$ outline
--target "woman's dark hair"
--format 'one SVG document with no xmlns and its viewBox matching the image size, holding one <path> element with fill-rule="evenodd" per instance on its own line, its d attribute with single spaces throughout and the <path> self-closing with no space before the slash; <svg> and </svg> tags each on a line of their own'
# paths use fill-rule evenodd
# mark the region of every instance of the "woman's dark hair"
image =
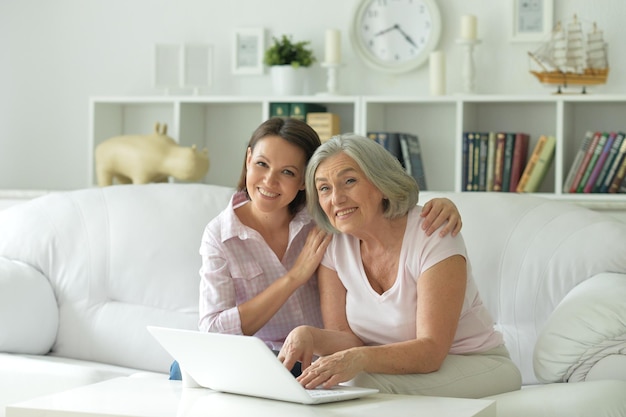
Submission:
<svg viewBox="0 0 626 417">
<path fill-rule="evenodd" d="M 318 134 L 306 123 L 298 119 L 273 117 L 269 119 L 261 124 L 253 133 L 247 147 L 253 151 L 257 143 L 262 139 L 268 136 L 278 136 L 303 150 L 305 154 L 305 162 L 307 163 L 315 151 L 321 144 Z M 300 190 L 294 199 L 289 205 L 289 211 L 293 214 L 297 213 L 306 203 L 306 194 L 305 190 Z M 243 167 L 237 187 L 237 191 L 244 191 L 248 193 L 246 181 L 246 158 L 244 157 Z"/>
</svg>

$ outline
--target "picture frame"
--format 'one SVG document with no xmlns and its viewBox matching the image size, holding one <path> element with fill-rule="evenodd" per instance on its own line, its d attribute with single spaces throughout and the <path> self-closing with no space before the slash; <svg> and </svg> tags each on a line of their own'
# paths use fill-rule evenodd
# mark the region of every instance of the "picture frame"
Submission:
<svg viewBox="0 0 626 417">
<path fill-rule="evenodd" d="M 263 74 L 264 70 L 263 61 L 265 46 L 265 32 L 264 28 L 240 28 L 234 30 L 232 49 L 232 70 L 234 74 Z"/>
<path fill-rule="evenodd" d="M 512 27 L 511 42 L 539 42 L 547 39 L 553 28 L 553 23 L 554 0 L 512 0 Z"/>
<path fill-rule="evenodd" d="M 213 46 L 209 44 L 197 43 L 189 43 L 184 45 L 182 61 L 181 82 L 181 87 L 186 88 L 192 88 L 195 95 L 199 94 L 200 88 L 208 88 L 212 86 L 213 53 Z"/>
<path fill-rule="evenodd" d="M 182 53 L 180 44 L 155 44 L 154 49 L 153 83 L 155 88 L 165 90 L 166 94 L 172 89 L 179 86 L 181 77 L 181 67 Z"/>
</svg>

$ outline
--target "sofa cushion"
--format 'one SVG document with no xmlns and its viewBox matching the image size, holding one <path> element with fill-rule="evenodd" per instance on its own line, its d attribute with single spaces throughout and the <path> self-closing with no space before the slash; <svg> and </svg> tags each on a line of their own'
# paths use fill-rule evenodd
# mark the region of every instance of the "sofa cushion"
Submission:
<svg viewBox="0 0 626 417">
<path fill-rule="evenodd" d="M 157 372 L 167 372 L 173 359 L 146 330 L 147 325 L 197 329 L 199 287 L 201 259 L 199 252 L 202 233 L 208 222 L 227 206 L 233 192 L 232 188 L 201 184 L 164 184 L 122 185 L 52 193 L 0 212 L 0 255 L 10 259 L 18 259 L 40 271 L 49 281 L 54 291 L 58 305 L 59 323 L 56 339 L 50 352 L 54 355 Z"/>
<path fill-rule="evenodd" d="M 5 352 L 33 354 L 45 354 L 51 349 L 56 337 L 59 317 L 55 297 L 49 282 L 40 272 L 26 264 L 0 257 L 0 351 Z"/>
<path fill-rule="evenodd" d="M 626 407 L 626 381 L 607 380 L 575 383 L 558 383 L 546 385 L 532 386 L 520 390 L 492 396 L 485 398 L 495 400 L 498 417 L 552 417 L 556 416 L 579 417 L 621 417 Z"/>
<path fill-rule="evenodd" d="M 497 329 L 502 332 L 512 359 L 521 370 L 524 385 L 539 383 L 534 371 L 533 353 L 538 337 L 555 308 L 570 291 L 589 278 L 601 273 L 610 272 L 626 273 L 626 224 L 609 215 L 565 202 L 522 193 L 497 193 L 423 193 L 420 198 L 422 203 L 435 196 L 449 197 L 456 203 L 463 218 L 462 235 L 466 243 L 474 277 L 482 299 L 494 318 Z"/>
<path fill-rule="evenodd" d="M 538 338 L 534 353 L 534 367 L 537 377 L 543 382 L 575 382 L 587 380 L 587 376 L 596 365 L 606 358 L 614 356 L 611 360 L 613 368 L 621 369 L 622 375 L 626 373 L 626 337 L 624 333 L 626 321 L 626 274 L 603 273 L 595 276 L 583 282 L 566 295 L 547 321 Z M 595 373 L 595 378 L 603 377 L 600 368 L 607 366 L 600 364 Z"/>
</svg>

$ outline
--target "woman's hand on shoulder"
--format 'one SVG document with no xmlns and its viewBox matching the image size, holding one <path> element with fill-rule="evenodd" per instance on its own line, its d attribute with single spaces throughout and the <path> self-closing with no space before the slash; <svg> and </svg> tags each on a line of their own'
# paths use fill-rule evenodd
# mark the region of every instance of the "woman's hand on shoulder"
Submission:
<svg viewBox="0 0 626 417">
<path fill-rule="evenodd" d="M 420 215 L 425 219 L 423 223 L 423 228 L 428 236 L 432 235 L 436 230 L 447 222 L 444 227 L 440 230 L 439 234 L 441 237 L 445 236 L 450 232 L 452 236 L 456 236 L 460 231 L 462 227 L 462 220 L 459 212 L 455 204 L 447 198 L 433 198 L 424 205 Z"/>
<path fill-rule="evenodd" d="M 309 232 L 303 248 L 296 261 L 293 268 L 289 271 L 289 275 L 297 281 L 302 286 L 314 273 L 319 265 L 332 238 L 332 234 L 326 232 L 316 226 Z"/>
</svg>

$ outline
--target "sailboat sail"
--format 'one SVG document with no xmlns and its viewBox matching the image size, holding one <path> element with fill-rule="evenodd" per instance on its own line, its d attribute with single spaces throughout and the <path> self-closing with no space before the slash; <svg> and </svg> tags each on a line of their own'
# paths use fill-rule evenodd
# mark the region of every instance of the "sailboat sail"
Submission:
<svg viewBox="0 0 626 417">
<path fill-rule="evenodd" d="M 587 50 L 587 67 L 594 69 L 600 69 L 607 68 L 608 65 L 606 53 L 606 47 L 603 38 L 603 32 L 598 30 L 594 28 L 594 32 L 593 32 L 588 35 Z"/>
</svg>

